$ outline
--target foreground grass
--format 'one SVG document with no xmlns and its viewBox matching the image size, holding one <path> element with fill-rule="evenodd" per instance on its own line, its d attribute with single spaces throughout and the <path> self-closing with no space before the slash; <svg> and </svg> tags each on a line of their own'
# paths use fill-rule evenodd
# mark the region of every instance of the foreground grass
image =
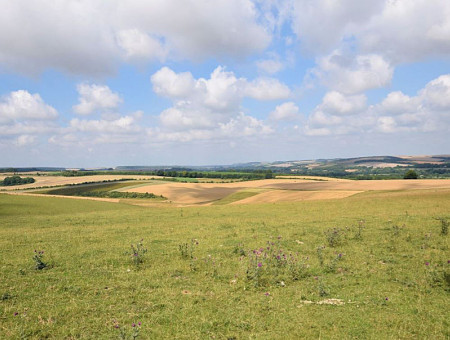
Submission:
<svg viewBox="0 0 450 340">
<path fill-rule="evenodd" d="M 257 205 L 217 206 L 190 208 L 144 208 L 130 205 L 56 198 L 0 195 L 0 338 L 63 339 L 119 339 L 121 329 L 131 334 L 131 323 L 142 322 L 140 338 L 214 339 L 359 338 L 423 338 L 446 339 L 450 337 L 448 315 L 449 286 L 445 275 L 449 275 L 449 236 L 440 234 L 442 227 L 437 217 L 450 218 L 450 192 L 427 191 L 392 195 L 361 194 L 346 199 Z M 285 268 L 276 268 L 258 258 L 264 265 L 255 268 L 253 250 L 267 246 L 267 241 L 279 244 L 285 253 L 291 252 L 298 260 L 300 275 L 294 279 Z M 130 246 L 142 240 L 148 251 L 139 265 L 134 264 Z M 50 267 L 36 271 L 32 258 L 35 249 L 44 251 L 43 259 Z M 342 300 L 342 305 L 319 304 L 333 298 Z M 261 274 L 257 279 L 248 273 L 257 271 Z"/>
</svg>

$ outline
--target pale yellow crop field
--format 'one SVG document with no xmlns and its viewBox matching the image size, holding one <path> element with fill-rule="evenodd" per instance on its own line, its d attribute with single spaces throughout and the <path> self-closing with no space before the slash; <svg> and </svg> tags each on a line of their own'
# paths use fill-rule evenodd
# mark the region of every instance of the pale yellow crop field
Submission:
<svg viewBox="0 0 450 340">
<path fill-rule="evenodd" d="M 266 189 L 253 196 L 242 199 L 231 204 L 259 203 L 270 202 L 344 198 L 365 191 L 387 191 L 433 189 L 450 189 L 450 180 L 368 180 L 356 181 L 331 178 L 325 181 L 320 181 L 308 179 L 273 179 L 243 182 L 227 183 L 167 183 L 156 185 L 146 185 L 135 188 L 126 188 L 121 191 L 137 192 L 142 193 L 149 192 L 167 197 L 172 202 L 180 204 L 209 204 L 235 193 L 251 189 Z"/>
<path fill-rule="evenodd" d="M 60 186 L 71 184 L 78 184 L 86 182 L 94 182 L 109 181 L 125 179 L 148 180 L 155 176 L 126 175 L 99 175 L 85 176 L 75 177 L 53 176 L 43 176 L 27 175 L 25 174 L 21 177 L 33 177 L 35 180 L 35 182 L 29 184 L 14 186 L 1 187 L 2 190 L 7 190 L 7 191 L 19 189 L 29 189 L 41 187 L 45 187 Z M 3 179 L 8 176 L 0 175 L 0 180 L 4 180 Z"/>
</svg>

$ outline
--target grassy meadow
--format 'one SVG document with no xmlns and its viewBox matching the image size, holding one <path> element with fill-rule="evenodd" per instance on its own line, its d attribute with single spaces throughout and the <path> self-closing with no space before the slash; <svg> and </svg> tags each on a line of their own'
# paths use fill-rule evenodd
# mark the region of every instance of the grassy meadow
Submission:
<svg viewBox="0 0 450 340">
<path fill-rule="evenodd" d="M 218 205 L 184 208 L 169 206 L 142 207 L 121 203 L 114 203 L 53 197 L 37 197 L 0 194 L 0 339 L 131 339 L 135 336 L 142 339 L 412 339 L 448 339 L 450 335 L 449 305 L 450 279 L 449 235 L 445 235 L 445 223 L 450 220 L 450 190 L 418 190 L 401 192 L 366 192 L 342 199 L 269 204 L 235 205 Z M 35 269 L 40 260 L 46 268 Z"/>
</svg>

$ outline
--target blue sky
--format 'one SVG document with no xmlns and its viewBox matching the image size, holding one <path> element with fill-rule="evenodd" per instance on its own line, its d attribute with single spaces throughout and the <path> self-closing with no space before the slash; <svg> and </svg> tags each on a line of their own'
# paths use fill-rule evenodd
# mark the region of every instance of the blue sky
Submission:
<svg viewBox="0 0 450 340">
<path fill-rule="evenodd" d="M 109 0 L 50 1 L 0 0 L 0 166 L 49 166 L 88 167 L 130 165 L 202 165 L 246 162 L 384 155 L 450 154 L 450 2 L 446 0 L 344 0 L 340 1 L 320 0 Z"/>
</svg>

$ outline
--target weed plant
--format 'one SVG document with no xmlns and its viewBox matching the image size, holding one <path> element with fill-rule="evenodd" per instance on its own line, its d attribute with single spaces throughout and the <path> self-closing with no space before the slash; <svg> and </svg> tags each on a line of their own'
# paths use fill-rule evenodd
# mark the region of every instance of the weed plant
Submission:
<svg viewBox="0 0 450 340">
<path fill-rule="evenodd" d="M 448 220 L 445 218 L 440 217 L 440 218 L 437 219 L 440 220 L 441 224 L 441 229 L 440 234 L 444 236 L 447 235 L 448 235 L 449 224 L 450 224 Z"/>
<path fill-rule="evenodd" d="M 34 250 L 33 260 L 35 264 L 35 266 L 34 266 L 36 270 L 42 270 L 48 267 L 48 265 L 47 263 L 43 261 L 44 253 L 44 251 L 40 251 Z"/>
<path fill-rule="evenodd" d="M 127 254 L 131 255 L 131 257 L 132 261 L 135 266 L 138 266 L 144 262 L 145 256 L 148 251 L 148 249 L 144 246 L 142 238 L 140 241 L 135 244 L 131 244 L 131 252 Z"/>
</svg>

